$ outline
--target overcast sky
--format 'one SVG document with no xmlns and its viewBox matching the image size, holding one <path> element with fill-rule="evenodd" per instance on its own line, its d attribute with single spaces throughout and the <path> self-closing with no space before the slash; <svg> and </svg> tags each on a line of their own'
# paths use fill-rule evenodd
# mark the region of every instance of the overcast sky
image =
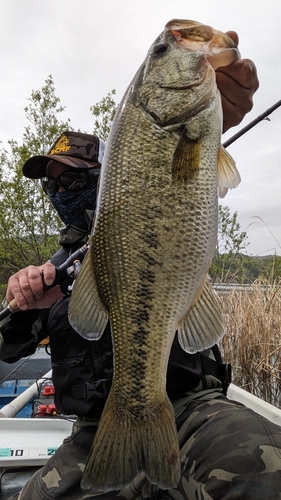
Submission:
<svg viewBox="0 0 281 500">
<path fill-rule="evenodd" d="M 261 88 L 255 94 L 253 111 L 246 116 L 241 124 L 223 136 L 224 141 L 281 99 L 281 65 L 280 58 L 281 36 L 281 1 L 274 0 L 198 0 L 191 2 L 184 0 L 68 0 L 0 0 L 0 51 L 1 55 L 0 140 L 5 146 L 10 138 L 21 141 L 24 128 L 28 124 L 24 110 L 32 91 L 41 89 L 48 75 L 53 75 L 56 92 L 66 110 L 64 118 L 70 118 L 72 127 L 91 133 L 94 121 L 89 108 L 113 89 L 117 90 L 116 102 L 120 100 L 137 69 L 142 62 L 150 45 L 169 20 L 175 18 L 190 19 L 202 22 L 222 31 L 233 30 L 238 32 L 240 39 L 239 47 L 242 56 L 252 59 L 257 65 Z M 271 115 L 270 121 L 263 121 L 227 149 L 236 161 L 242 180 L 240 186 L 225 197 L 222 203 L 229 206 L 232 212 L 237 210 L 242 229 L 247 231 L 250 244 L 246 253 L 254 255 L 281 254 L 280 190 L 281 186 L 281 107 Z"/>
</svg>

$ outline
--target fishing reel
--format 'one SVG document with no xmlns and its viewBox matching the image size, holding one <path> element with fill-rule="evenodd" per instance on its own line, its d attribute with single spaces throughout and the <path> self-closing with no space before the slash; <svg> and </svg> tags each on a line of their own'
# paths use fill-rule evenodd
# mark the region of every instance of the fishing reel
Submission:
<svg viewBox="0 0 281 500">
<path fill-rule="evenodd" d="M 71 266 L 67 268 L 63 274 L 62 279 L 60 283 L 60 288 L 63 294 L 67 296 L 71 295 L 75 280 L 81 268 L 82 263 L 80 259 L 76 259 Z"/>
</svg>

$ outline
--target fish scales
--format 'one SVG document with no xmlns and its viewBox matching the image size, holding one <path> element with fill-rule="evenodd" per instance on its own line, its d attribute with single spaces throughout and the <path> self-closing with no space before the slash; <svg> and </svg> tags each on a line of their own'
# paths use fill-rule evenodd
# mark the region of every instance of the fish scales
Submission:
<svg viewBox="0 0 281 500">
<path fill-rule="evenodd" d="M 173 337 L 168 334 L 171 330 L 175 332 L 177 323 L 182 316 L 186 300 L 192 300 L 187 296 L 194 296 L 198 277 L 194 271 L 196 266 L 201 277 L 202 261 L 205 261 L 205 272 L 209 266 L 209 258 L 206 262 L 206 245 L 201 247 L 202 240 L 197 237 L 197 229 L 201 216 L 202 223 L 206 226 L 205 241 L 209 239 L 208 232 L 215 234 L 214 222 L 216 209 L 215 196 L 211 203 L 206 195 L 203 200 L 200 188 L 195 188 L 199 195 L 197 202 L 196 215 L 190 219 L 196 204 L 191 185 L 183 185 L 180 189 L 172 184 L 171 177 L 172 156 L 176 146 L 177 138 L 166 132 L 165 149 L 153 137 L 159 133 L 158 127 L 153 123 L 148 123 L 140 109 L 127 104 L 127 113 L 122 115 L 118 129 L 121 139 L 124 131 L 136 121 L 138 128 L 138 135 L 132 130 L 132 137 L 127 137 L 128 147 L 123 154 L 123 148 L 108 151 L 108 166 L 122 166 L 114 177 L 109 174 L 108 179 L 103 179 L 107 186 L 107 191 L 101 197 L 100 203 L 104 208 L 104 220 L 97 226 L 92 248 L 93 258 L 106 246 L 105 258 L 96 269 L 97 282 L 105 283 L 104 274 L 111 286 L 110 290 L 100 291 L 104 302 L 111 313 L 111 325 L 114 335 L 116 365 L 121 356 L 122 365 L 115 375 L 113 387 L 119 385 L 119 398 L 122 392 L 132 390 L 126 382 L 132 368 L 138 366 L 139 376 L 153 382 L 151 390 L 145 389 L 146 398 L 153 398 L 156 390 L 160 388 L 153 383 L 159 376 L 163 391 L 165 391 L 165 380 L 162 367 L 166 367 L 169 349 L 161 347 L 163 342 L 171 344 Z M 145 143 L 149 152 L 151 142 L 155 161 L 152 165 L 150 154 L 143 154 L 138 139 L 141 130 L 145 131 Z M 150 233 L 147 233 L 148 217 L 156 211 L 157 220 L 150 228 Z M 165 366 L 153 360 L 159 356 L 163 357 L 165 353 Z M 129 150 L 137 162 L 128 166 L 130 160 Z M 132 382 L 138 382 L 138 375 L 132 372 Z M 154 331 L 164 333 L 160 339 L 153 334 Z M 192 198 L 193 211 L 189 208 L 188 198 Z M 183 259 L 179 248 L 183 248 L 187 258 Z M 126 399 L 135 403 L 130 394 L 126 394 Z M 216 170 L 211 181 L 216 186 Z M 179 220 L 182 226 L 181 235 L 178 234 Z M 138 157 L 142 163 L 141 170 L 138 164 Z M 151 233 L 155 244 L 151 244 Z M 145 273 L 151 279 L 144 279 Z M 190 239 L 190 234 L 194 234 L 195 238 Z M 192 276 L 192 281 L 188 280 L 188 275 Z M 108 246 L 109 240 L 115 243 Z M 175 204 L 177 198 L 182 201 Z M 147 345 L 147 336 L 151 344 Z M 163 166 L 170 166 L 163 171 Z M 138 344 L 141 349 L 140 355 L 138 349 Z M 203 257 L 198 257 L 199 251 Z"/>
<path fill-rule="evenodd" d="M 177 329 L 182 347 L 190 353 L 212 346 L 223 334 L 223 325 L 207 276 L 216 243 L 218 207 L 217 199 L 218 161 L 222 120 L 220 98 L 215 82 L 215 74 L 206 57 L 206 49 L 192 50 L 189 45 L 194 41 L 194 31 L 189 35 L 189 21 L 178 21 L 170 25 L 152 46 L 145 61 L 127 91 L 116 115 L 107 145 L 102 170 L 96 217 L 89 250 L 75 284 L 69 310 L 70 321 L 79 333 L 87 338 L 98 339 L 110 318 L 114 356 L 114 375 L 111 389 L 88 460 L 82 483 L 83 487 L 101 491 L 119 488 L 130 483 L 136 475 L 144 471 L 149 480 L 164 489 L 177 486 L 180 476 L 179 450 L 172 406 L 166 394 L 166 373 L 172 343 Z M 237 51 L 232 41 L 223 35 L 223 48 L 218 49 L 221 65 L 221 52 L 232 52 L 233 61 L 237 56 Z M 206 30 L 200 24 L 196 31 L 196 45 L 199 32 L 205 45 L 212 41 L 210 27 Z"/>
</svg>

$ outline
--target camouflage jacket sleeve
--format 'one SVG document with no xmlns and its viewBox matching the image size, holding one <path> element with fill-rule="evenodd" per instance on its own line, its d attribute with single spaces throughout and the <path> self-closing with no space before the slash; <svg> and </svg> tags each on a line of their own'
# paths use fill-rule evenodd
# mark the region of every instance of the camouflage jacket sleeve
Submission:
<svg viewBox="0 0 281 500">
<path fill-rule="evenodd" d="M 48 310 L 34 310 L 32 311 L 20 311 L 12 314 L 3 320 L 0 324 L 0 360 L 10 363 L 14 363 L 23 357 L 26 357 L 34 353 L 40 341 L 47 337 L 47 322 Z M 7 304 L 5 299 L 0 306 L 1 311 Z"/>
</svg>

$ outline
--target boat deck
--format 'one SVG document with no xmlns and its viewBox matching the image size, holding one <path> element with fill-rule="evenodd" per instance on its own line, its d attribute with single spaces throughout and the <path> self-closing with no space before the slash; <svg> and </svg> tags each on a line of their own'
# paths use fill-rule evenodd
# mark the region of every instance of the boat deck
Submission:
<svg viewBox="0 0 281 500">
<path fill-rule="evenodd" d="M 33 355 L 11 364 L 0 361 L 0 407 L 8 403 L 22 391 L 33 383 L 42 376 L 42 374 L 47 373 L 51 368 L 50 356 L 45 352 L 45 345 L 38 348 Z M 23 465 L 19 467 L 9 467 L 5 466 L 0 468 L 0 496 L 1 500 L 7 500 L 16 493 L 21 490 L 31 476 L 42 465 L 36 466 L 29 466 Z M 16 417 L 28 417 L 31 410 L 31 404 L 26 410 L 27 413 L 23 412 Z"/>
<path fill-rule="evenodd" d="M 0 468 L 0 496 L 1 500 L 8 500 L 12 496 L 19 492 L 24 486 L 29 479 L 33 474 L 40 467 L 23 467 L 21 468 Z"/>
</svg>

